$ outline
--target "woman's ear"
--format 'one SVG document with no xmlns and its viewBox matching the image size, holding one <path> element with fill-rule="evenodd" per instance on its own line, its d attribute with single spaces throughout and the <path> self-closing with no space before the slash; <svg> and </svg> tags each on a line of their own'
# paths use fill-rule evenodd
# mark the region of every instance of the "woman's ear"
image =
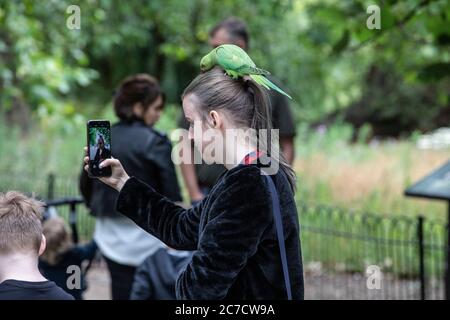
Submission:
<svg viewBox="0 0 450 320">
<path fill-rule="evenodd" d="M 222 127 L 223 122 L 223 118 L 222 117 L 217 111 L 213 110 L 211 111 L 210 111 L 209 115 L 211 118 L 212 125 L 214 129 L 218 129 Z"/>
<path fill-rule="evenodd" d="M 138 117 L 142 117 L 144 112 L 144 109 L 141 103 L 139 102 L 138 102 L 134 104 L 132 108 L 133 112 L 134 115 Z"/>
</svg>

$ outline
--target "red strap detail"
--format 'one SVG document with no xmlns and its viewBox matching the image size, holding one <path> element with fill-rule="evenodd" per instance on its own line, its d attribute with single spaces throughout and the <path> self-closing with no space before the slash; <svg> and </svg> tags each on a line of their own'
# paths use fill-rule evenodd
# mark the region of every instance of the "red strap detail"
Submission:
<svg viewBox="0 0 450 320">
<path fill-rule="evenodd" d="M 264 153 L 261 151 L 254 151 L 245 156 L 242 162 L 246 165 L 252 164 L 254 162 Z"/>
</svg>

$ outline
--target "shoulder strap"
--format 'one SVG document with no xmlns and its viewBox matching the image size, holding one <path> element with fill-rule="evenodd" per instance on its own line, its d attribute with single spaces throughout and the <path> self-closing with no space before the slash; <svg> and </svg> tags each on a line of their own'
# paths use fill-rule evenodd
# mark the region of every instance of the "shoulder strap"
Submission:
<svg viewBox="0 0 450 320">
<path fill-rule="evenodd" d="M 269 189 L 271 196 L 272 204 L 274 219 L 276 225 L 277 235 L 279 246 L 284 276 L 285 284 L 287 292 L 288 300 L 292 300 L 292 296 L 290 282 L 289 272 L 288 268 L 286 251 L 285 247 L 285 243 L 283 227 L 278 194 L 272 178 L 267 175 L 264 175 L 268 183 Z"/>
</svg>

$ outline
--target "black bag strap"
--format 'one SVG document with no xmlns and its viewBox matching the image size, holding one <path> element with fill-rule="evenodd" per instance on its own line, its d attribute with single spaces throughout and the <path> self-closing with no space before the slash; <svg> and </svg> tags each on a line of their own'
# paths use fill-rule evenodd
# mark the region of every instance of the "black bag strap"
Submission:
<svg viewBox="0 0 450 320">
<path fill-rule="evenodd" d="M 288 300 L 292 300 L 292 296 L 291 289 L 289 272 L 288 268 L 286 251 L 285 247 L 285 243 L 283 227 L 278 194 L 272 178 L 265 174 L 267 180 L 271 197 L 274 218 L 276 226 L 278 240 L 283 271 Z"/>
</svg>

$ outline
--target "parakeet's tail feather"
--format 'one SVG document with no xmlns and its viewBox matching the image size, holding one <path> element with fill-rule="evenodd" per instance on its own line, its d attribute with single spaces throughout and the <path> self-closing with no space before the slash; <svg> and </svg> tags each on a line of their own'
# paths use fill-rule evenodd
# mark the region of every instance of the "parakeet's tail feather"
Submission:
<svg viewBox="0 0 450 320">
<path fill-rule="evenodd" d="M 270 90 L 270 88 L 271 88 L 282 94 L 286 96 L 290 99 L 292 99 L 293 98 L 265 77 L 260 75 L 250 75 L 251 78 L 257 83 L 263 86 L 267 89 Z"/>
<path fill-rule="evenodd" d="M 268 90 L 271 90 L 269 86 L 262 80 L 266 78 L 265 77 L 258 75 L 249 75 L 256 83 L 264 87 Z"/>
</svg>

